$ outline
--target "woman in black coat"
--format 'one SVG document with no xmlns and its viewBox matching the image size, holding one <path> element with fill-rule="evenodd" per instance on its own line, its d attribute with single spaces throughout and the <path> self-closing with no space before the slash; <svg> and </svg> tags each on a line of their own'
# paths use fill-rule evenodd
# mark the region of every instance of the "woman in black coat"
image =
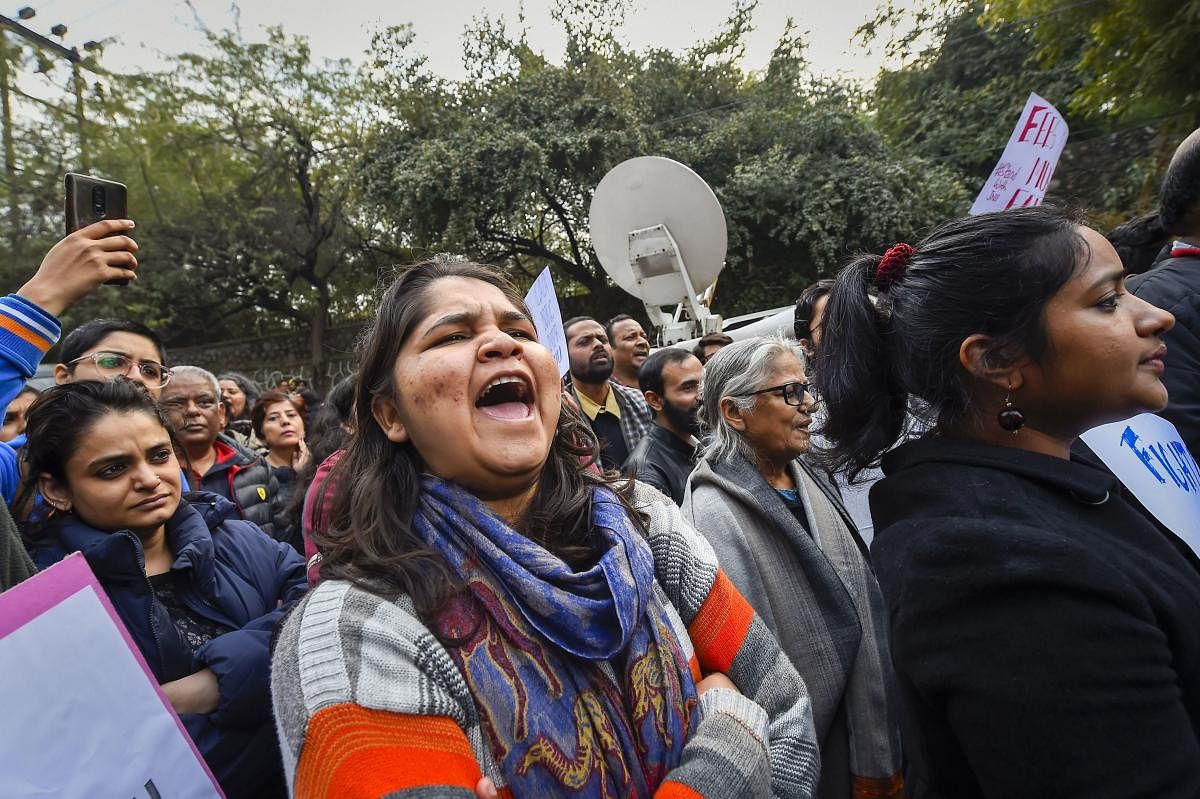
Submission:
<svg viewBox="0 0 1200 799">
<path fill-rule="evenodd" d="M 935 797 L 1200 797 L 1200 558 L 1129 500 L 1111 474 L 1071 457 L 1078 434 L 1094 426 L 1165 406 L 1163 333 L 1174 323 L 1171 315 L 1126 293 L 1120 259 L 1103 237 L 1055 209 L 1030 208 L 980 216 L 945 225 L 914 249 L 904 244 L 855 262 L 840 273 L 826 312 L 826 336 L 815 373 L 828 413 L 829 460 L 836 466 L 858 470 L 881 459 L 885 477 L 871 492 L 874 565 L 891 614 L 892 652 L 903 696 L 911 795 Z M 890 449 L 902 436 L 907 412 L 919 405 L 933 427 L 924 437 Z"/>
</svg>

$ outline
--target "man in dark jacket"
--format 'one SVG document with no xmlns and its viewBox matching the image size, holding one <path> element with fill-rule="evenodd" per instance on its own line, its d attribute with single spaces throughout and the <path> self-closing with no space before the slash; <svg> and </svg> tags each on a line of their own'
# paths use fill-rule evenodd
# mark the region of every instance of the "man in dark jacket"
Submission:
<svg viewBox="0 0 1200 799">
<path fill-rule="evenodd" d="M 161 404 L 186 455 L 188 483 L 194 488 L 215 493 L 233 502 L 242 518 L 256 524 L 271 536 L 277 538 L 286 534 L 285 509 L 277 481 L 265 459 L 221 433 L 225 421 L 218 380 L 210 372 L 193 366 L 174 367 L 171 382 L 163 388 Z"/>
<path fill-rule="evenodd" d="M 704 375 L 704 367 L 694 355 L 681 348 L 669 347 L 655 352 L 645 361 L 639 373 L 640 387 L 647 403 L 654 413 L 654 425 L 640 441 L 623 465 L 623 472 L 651 485 L 668 495 L 679 505 L 682 501 L 693 465 L 693 457 L 697 443 L 700 382 Z"/>
<path fill-rule="evenodd" d="M 1171 312 L 1176 318 L 1175 326 L 1161 337 L 1168 348 L 1165 371 L 1161 379 L 1169 393 L 1169 405 L 1159 414 L 1174 424 L 1192 453 L 1200 453 L 1200 128 L 1186 138 L 1177 149 L 1169 165 L 1161 186 L 1159 218 L 1165 232 L 1174 238 L 1168 258 L 1159 261 L 1149 272 L 1129 279 L 1127 289 L 1143 300 Z"/>
</svg>

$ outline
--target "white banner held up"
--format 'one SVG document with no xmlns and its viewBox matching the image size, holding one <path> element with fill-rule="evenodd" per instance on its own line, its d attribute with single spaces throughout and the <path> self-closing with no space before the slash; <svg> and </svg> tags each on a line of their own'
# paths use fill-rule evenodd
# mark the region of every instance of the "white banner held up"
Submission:
<svg viewBox="0 0 1200 799">
<path fill-rule="evenodd" d="M 1036 94 L 1031 93 L 1000 160 L 970 209 L 970 215 L 1041 204 L 1055 168 L 1068 138 L 1068 126 L 1054 106 Z"/>
<path fill-rule="evenodd" d="M 0 595 L 0 674 L 4 675 L 6 693 L 4 711 L 0 716 L 0 797 L 41 796 L 59 799 L 91 799 L 98 797 L 217 799 L 223 795 L 212 776 L 82 555 L 74 554 Z"/>
<path fill-rule="evenodd" d="M 529 309 L 541 343 L 551 351 L 558 365 L 560 376 L 569 372 L 569 359 L 561 314 L 549 267 L 546 267 L 539 275 L 524 299 Z"/>
<path fill-rule="evenodd" d="M 1146 413 L 1121 421 L 1096 427 L 1084 433 L 1081 438 L 1101 459 L 1133 495 L 1164 525 L 1172 530 L 1200 556 L 1200 468 L 1172 423 L 1152 414 Z"/>
</svg>

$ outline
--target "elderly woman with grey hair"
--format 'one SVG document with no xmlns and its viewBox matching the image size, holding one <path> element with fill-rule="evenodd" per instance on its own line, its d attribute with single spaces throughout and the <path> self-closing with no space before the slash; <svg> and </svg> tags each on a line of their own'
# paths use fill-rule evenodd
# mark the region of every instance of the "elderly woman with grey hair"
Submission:
<svg viewBox="0 0 1200 799">
<path fill-rule="evenodd" d="M 904 792 L 895 685 L 887 637 L 888 625 L 881 594 L 868 560 L 869 555 L 827 475 L 808 464 L 802 456 L 809 448 L 812 403 L 799 344 L 779 337 L 760 337 L 727 345 L 708 361 L 702 387 L 703 419 L 712 437 L 711 445 L 691 475 L 681 508 L 686 518 L 709 540 L 729 577 L 771 629 L 811 690 L 822 761 L 819 797 L 898 797 Z"/>
</svg>

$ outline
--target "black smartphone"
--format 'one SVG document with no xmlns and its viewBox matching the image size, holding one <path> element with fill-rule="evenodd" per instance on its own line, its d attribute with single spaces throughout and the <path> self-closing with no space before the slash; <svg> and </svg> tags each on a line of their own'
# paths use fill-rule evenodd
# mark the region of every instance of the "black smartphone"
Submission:
<svg viewBox="0 0 1200 799">
<path fill-rule="evenodd" d="M 65 205 L 66 233 L 70 234 L 83 227 L 104 219 L 128 219 L 127 187 L 121 183 L 76 173 L 66 173 L 65 178 L 66 201 Z M 129 281 L 125 279 L 106 280 L 106 285 L 127 285 Z"/>
</svg>

